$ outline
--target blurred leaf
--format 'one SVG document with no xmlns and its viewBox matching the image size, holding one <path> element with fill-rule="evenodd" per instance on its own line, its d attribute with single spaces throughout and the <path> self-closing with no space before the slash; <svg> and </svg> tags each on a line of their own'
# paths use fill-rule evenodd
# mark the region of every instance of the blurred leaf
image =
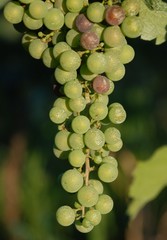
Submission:
<svg viewBox="0 0 167 240">
<path fill-rule="evenodd" d="M 160 192 L 167 184 L 167 146 L 163 146 L 155 151 L 155 152 L 148 160 L 142 161 L 139 162 L 135 170 L 133 175 L 134 179 L 131 185 L 129 192 L 129 197 L 132 198 L 132 202 L 130 204 L 128 208 L 128 213 L 130 217 L 130 218 L 134 218 L 137 214 L 142 208 L 145 205 L 150 201 L 157 197 Z"/>
<path fill-rule="evenodd" d="M 142 22 L 143 26 L 142 34 L 141 35 L 141 39 L 146 40 L 150 40 L 148 41 L 155 39 L 156 41 L 156 45 L 161 44 L 166 41 L 166 37 L 167 29 L 166 31 L 167 23 L 167 3 L 161 2 L 163 1 L 158 1 L 156 7 L 155 6 L 155 1 L 148 1 L 147 0 L 147 6 L 146 3 L 142 0 L 141 1 L 141 3 L 139 16 Z M 149 6 L 153 7 L 154 9 L 151 10 L 148 6 L 150 2 L 153 4 L 151 5 L 150 3 Z"/>
</svg>

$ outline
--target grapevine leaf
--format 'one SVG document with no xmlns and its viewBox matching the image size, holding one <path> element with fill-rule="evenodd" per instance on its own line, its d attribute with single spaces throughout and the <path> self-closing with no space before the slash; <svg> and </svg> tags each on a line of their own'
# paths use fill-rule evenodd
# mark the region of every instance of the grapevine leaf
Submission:
<svg viewBox="0 0 167 240">
<path fill-rule="evenodd" d="M 141 39 L 150 41 L 154 39 L 155 39 L 155 44 L 157 45 L 161 44 L 166 41 L 167 29 L 167 3 L 163 2 L 159 0 L 147 0 L 145 1 L 141 0 L 140 3 L 140 9 L 139 16 L 142 22 L 143 26 L 142 34 L 141 35 Z"/>
<path fill-rule="evenodd" d="M 129 197 L 132 198 L 132 202 L 129 204 L 128 211 L 130 218 L 134 218 L 137 214 L 144 206 L 146 204 L 150 201 L 157 197 L 158 195 L 161 191 L 167 184 L 167 146 L 162 146 L 162 147 L 156 150 L 152 156 L 148 160 L 144 161 L 139 161 L 139 162 L 134 172 L 134 181 L 133 181 L 129 191 Z"/>
</svg>

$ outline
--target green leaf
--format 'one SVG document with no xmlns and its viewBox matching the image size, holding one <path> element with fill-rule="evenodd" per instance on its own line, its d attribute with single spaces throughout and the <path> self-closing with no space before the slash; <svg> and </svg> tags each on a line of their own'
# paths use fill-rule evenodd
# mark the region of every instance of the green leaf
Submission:
<svg viewBox="0 0 167 240">
<path fill-rule="evenodd" d="M 141 35 L 141 39 L 146 40 L 154 40 L 155 38 L 155 43 L 156 45 L 161 44 L 166 41 L 167 27 L 167 3 L 163 2 L 159 0 L 145 0 L 147 1 L 141 0 L 140 3 L 141 3 L 140 8 L 139 16 L 142 22 L 143 26 L 142 34 Z"/>
<path fill-rule="evenodd" d="M 141 209 L 150 201 L 157 197 L 158 195 L 161 191 L 167 184 L 167 146 L 163 146 L 155 151 L 155 152 L 150 158 L 150 159 L 143 161 L 139 161 L 133 175 L 134 179 L 130 187 L 129 193 L 129 197 L 132 198 L 132 202 L 129 204 L 128 211 L 127 211 L 130 218 L 134 218 Z"/>
</svg>

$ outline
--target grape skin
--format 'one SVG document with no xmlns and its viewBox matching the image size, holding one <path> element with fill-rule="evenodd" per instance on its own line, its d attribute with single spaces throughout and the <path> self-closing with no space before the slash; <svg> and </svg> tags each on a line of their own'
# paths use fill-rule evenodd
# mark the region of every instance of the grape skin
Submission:
<svg viewBox="0 0 167 240">
<path fill-rule="evenodd" d="M 109 79 L 108 80 L 105 76 L 99 75 L 97 76 L 93 79 L 93 87 L 94 91 L 101 94 L 105 93 L 109 90 L 110 86 Z"/>
<path fill-rule="evenodd" d="M 113 208 L 113 202 L 112 198 L 108 195 L 107 194 L 103 194 L 99 196 L 99 199 L 95 206 L 96 209 L 102 214 L 106 214 L 110 212 Z"/>
<path fill-rule="evenodd" d="M 89 148 L 93 150 L 100 150 L 104 145 L 105 141 L 105 137 L 102 131 L 98 129 L 94 128 L 89 129 L 85 134 L 84 137 L 85 145 Z"/>
<path fill-rule="evenodd" d="M 75 22 L 76 28 L 77 26 L 78 31 L 83 32 L 85 32 L 90 31 L 93 25 L 92 22 L 90 22 L 86 16 L 84 15 L 86 14 L 81 13 L 83 14 L 80 14 L 76 17 Z"/>
<path fill-rule="evenodd" d="M 95 32 L 93 32 L 89 31 L 91 32 L 86 32 L 81 35 L 80 42 L 81 45 L 84 49 L 91 50 L 95 48 L 99 45 L 99 39 Z"/>
<path fill-rule="evenodd" d="M 59 224 L 63 226 L 68 226 L 72 225 L 75 220 L 75 211 L 69 206 L 68 206 L 64 205 L 66 206 L 61 206 L 56 212 L 56 217 Z"/>
<path fill-rule="evenodd" d="M 80 204 L 86 207 L 90 207 L 94 206 L 97 202 L 99 197 L 97 192 L 93 186 L 85 186 L 87 185 L 83 186 L 82 189 L 81 187 L 77 194 L 78 202 L 79 200 Z"/>
<path fill-rule="evenodd" d="M 74 168 L 75 169 L 70 169 L 64 172 L 61 178 L 61 184 L 65 191 L 69 192 L 70 193 L 74 193 L 78 191 L 82 186 L 84 181 L 83 182 L 83 177 L 81 173 L 77 170 Z"/>
<path fill-rule="evenodd" d="M 125 12 L 123 8 L 121 6 L 117 5 L 112 5 L 114 6 L 107 7 L 107 8 L 105 12 L 105 19 L 108 24 L 113 25 L 120 25 L 123 21 L 125 17 Z"/>
<path fill-rule="evenodd" d="M 108 183 L 112 182 L 117 178 L 118 174 L 118 170 L 116 166 L 110 163 L 104 163 L 101 165 L 100 166 L 98 170 L 98 176 L 101 181 Z"/>
<path fill-rule="evenodd" d="M 13 24 L 17 24 L 21 22 L 23 17 L 24 11 L 23 7 L 17 2 L 15 1 L 11 1 L 13 2 L 9 2 L 5 5 L 3 14 L 7 21 L 8 21 Z"/>
<path fill-rule="evenodd" d="M 40 0 L 34 0 L 31 4 L 30 2 L 29 8 L 29 12 L 32 17 L 36 19 L 40 19 L 44 18 L 46 14 L 48 9 L 47 10 L 47 5 L 45 4 L 46 3 Z"/>
</svg>

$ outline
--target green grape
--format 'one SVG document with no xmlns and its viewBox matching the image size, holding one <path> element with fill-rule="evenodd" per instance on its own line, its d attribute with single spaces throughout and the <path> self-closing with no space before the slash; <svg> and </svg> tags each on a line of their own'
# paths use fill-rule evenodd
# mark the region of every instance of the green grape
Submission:
<svg viewBox="0 0 167 240">
<path fill-rule="evenodd" d="M 99 39 L 102 40 L 102 35 L 105 27 L 101 24 L 95 23 L 94 23 L 91 29 L 92 32 L 95 32 Z"/>
<path fill-rule="evenodd" d="M 59 42 L 61 42 L 65 40 L 64 32 L 58 31 L 54 32 L 54 33 L 52 37 L 52 44 L 55 45 Z"/>
<path fill-rule="evenodd" d="M 113 202 L 112 198 L 108 195 L 106 194 L 102 194 L 101 196 L 100 194 L 98 201 L 95 206 L 96 209 L 102 214 L 106 214 L 110 212 L 113 208 Z"/>
<path fill-rule="evenodd" d="M 44 51 L 48 46 L 49 45 L 45 42 L 41 41 L 41 39 L 34 39 L 29 45 L 29 46 L 28 50 L 31 56 L 36 59 L 40 59 L 41 58 Z"/>
<path fill-rule="evenodd" d="M 7 3 L 6 4 L 4 8 L 3 14 L 7 21 L 13 24 L 17 24 L 21 22 L 23 18 L 24 10 L 24 8 L 16 1 L 11 1 Z"/>
<path fill-rule="evenodd" d="M 103 21 L 104 17 L 105 7 L 102 3 L 98 2 L 93 2 L 95 3 L 92 3 L 88 5 L 86 13 L 89 20 L 95 23 L 99 23 Z"/>
<path fill-rule="evenodd" d="M 80 204 L 86 207 L 90 207 L 94 206 L 97 202 L 99 197 L 97 192 L 94 187 L 89 185 L 90 186 L 86 186 L 86 185 L 82 187 L 81 187 L 78 192 L 77 195 L 78 200 Z"/>
<path fill-rule="evenodd" d="M 104 103 L 102 104 L 107 105 L 109 102 L 109 98 L 107 94 L 98 94 L 94 95 L 92 99 L 94 103 Z"/>
<path fill-rule="evenodd" d="M 53 9 L 53 3 L 51 2 L 46 2 L 45 0 L 45 3 L 47 7 L 47 8 L 49 11 L 52 7 Z"/>
<path fill-rule="evenodd" d="M 70 134 L 71 133 L 66 130 L 62 130 L 58 132 L 55 137 L 55 141 L 54 141 L 56 146 L 59 150 L 66 151 L 70 150 L 70 149 L 69 145 L 68 140 Z"/>
<path fill-rule="evenodd" d="M 85 63 L 83 63 L 80 68 L 80 74 L 84 80 L 90 81 L 94 79 L 97 75 L 98 74 L 93 73 L 90 71 Z"/>
<path fill-rule="evenodd" d="M 104 43 L 110 47 L 116 47 L 126 44 L 126 40 L 125 37 L 122 32 L 119 26 L 108 26 L 110 27 L 106 27 L 103 32 L 103 37 Z"/>
<path fill-rule="evenodd" d="M 77 12 L 68 12 L 65 16 L 64 20 L 65 22 L 66 27 L 70 29 L 74 28 L 75 26 L 75 20 L 79 13 Z"/>
<path fill-rule="evenodd" d="M 67 115 L 64 109 L 61 108 L 56 106 L 56 107 L 51 108 L 50 113 L 49 111 L 49 116 L 52 122 L 57 123 L 55 124 L 60 124 L 64 122 L 66 120 L 67 116 Z"/>
<path fill-rule="evenodd" d="M 102 159 L 101 155 L 95 155 L 93 158 L 94 163 L 99 164 L 101 164 L 102 160 Z"/>
<path fill-rule="evenodd" d="M 80 149 L 84 148 L 85 145 L 84 144 L 83 135 L 79 133 L 72 133 L 69 137 L 69 145 L 70 145 L 72 149 Z"/>
<path fill-rule="evenodd" d="M 63 151 L 58 149 L 54 147 L 53 150 L 53 152 L 56 157 L 56 158 L 61 159 L 67 160 L 65 159 L 67 159 L 69 155 L 69 151 Z"/>
<path fill-rule="evenodd" d="M 28 51 L 29 45 L 31 41 L 38 38 L 36 34 L 37 33 L 32 32 L 29 32 L 25 33 L 22 37 L 21 41 L 22 45 L 25 49 L 26 50 Z"/>
<path fill-rule="evenodd" d="M 122 139 L 120 138 L 118 138 L 114 140 L 116 141 L 110 144 L 107 144 L 108 149 L 113 152 L 117 152 L 118 151 L 122 148 L 123 144 Z"/>
<path fill-rule="evenodd" d="M 127 16 L 124 20 L 121 26 L 122 31 L 125 36 L 131 38 L 136 38 L 140 36 L 142 32 L 142 28 L 143 28 L 141 19 L 139 18 L 141 17 L 135 16 Z"/>
<path fill-rule="evenodd" d="M 130 62 L 134 59 L 135 55 L 135 51 L 134 51 L 133 47 L 129 46 L 131 45 L 125 44 L 127 45 L 124 45 L 121 49 L 119 56 L 120 61 L 122 64 L 126 64 Z"/>
<path fill-rule="evenodd" d="M 54 107 L 58 107 L 64 110 L 67 116 L 68 117 L 72 115 L 72 113 L 68 105 L 68 99 L 65 97 L 60 97 L 62 98 L 57 98 L 54 103 L 53 106 Z"/>
<path fill-rule="evenodd" d="M 116 53 L 112 50 L 119 47 L 114 47 L 116 48 L 109 48 L 107 51 L 106 49 L 104 54 L 107 62 L 106 68 L 106 72 L 116 71 L 114 70 L 116 69 L 118 64 L 120 64 L 119 56 L 118 53 Z"/>
<path fill-rule="evenodd" d="M 50 30 L 57 30 L 61 28 L 64 24 L 64 16 L 62 12 L 62 11 L 57 8 L 50 8 L 52 9 L 48 10 L 43 20 L 44 21 L 44 25 Z"/>
<path fill-rule="evenodd" d="M 97 121 L 104 119 L 107 115 L 108 113 L 108 109 L 107 105 L 103 104 L 105 103 L 99 102 L 95 102 L 93 103 L 92 103 L 89 109 L 89 113 L 92 118 L 93 119 Z"/>
<path fill-rule="evenodd" d="M 72 48 L 76 48 L 80 46 L 80 42 L 81 32 L 80 34 L 77 30 L 73 29 L 71 29 L 67 32 L 66 37 L 66 41 Z"/>
<path fill-rule="evenodd" d="M 42 60 L 44 65 L 49 68 L 53 68 L 57 67 L 58 64 L 53 55 L 53 47 L 49 47 L 45 49 L 42 54 Z"/>
<path fill-rule="evenodd" d="M 108 117 L 111 122 L 115 124 L 120 124 L 124 122 L 126 118 L 126 112 L 121 104 L 117 103 L 112 103 L 109 107 Z"/>
<path fill-rule="evenodd" d="M 72 120 L 71 126 L 74 132 L 82 134 L 86 133 L 90 127 L 90 121 L 88 117 L 81 115 L 77 116 Z"/>
<path fill-rule="evenodd" d="M 83 7 L 83 0 L 66 0 L 66 5 L 67 9 L 71 12 L 80 12 Z"/>
<path fill-rule="evenodd" d="M 59 224 L 63 226 L 69 226 L 73 224 L 75 220 L 75 211 L 69 206 L 68 206 L 64 205 L 66 206 L 61 206 L 56 212 L 56 218 Z"/>
<path fill-rule="evenodd" d="M 26 27 L 31 30 L 35 30 L 39 29 L 43 26 L 43 22 L 42 19 L 35 19 L 31 17 L 28 13 L 29 12 L 24 12 L 23 18 L 23 22 Z"/>
<path fill-rule="evenodd" d="M 107 62 L 104 54 L 99 52 L 93 52 L 92 55 L 91 53 L 87 59 L 87 66 L 90 72 L 91 71 L 92 73 L 99 74 L 100 74 L 106 71 L 106 64 Z"/>
<path fill-rule="evenodd" d="M 138 14 L 140 9 L 140 1 L 138 0 L 133 1 L 135 0 L 124 0 L 122 3 L 122 7 L 124 10 L 127 16 L 133 16 Z"/>
<path fill-rule="evenodd" d="M 60 9 L 63 13 L 64 14 L 68 12 L 66 5 L 66 0 L 58 0 L 54 1 L 54 8 L 56 8 Z"/>
<path fill-rule="evenodd" d="M 71 48 L 66 42 L 62 41 L 61 41 L 57 43 L 56 43 L 54 47 L 53 48 L 53 54 L 55 58 L 59 60 L 61 53 L 65 52 L 66 51 L 71 49 Z"/>
<path fill-rule="evenodd" d="M 118 140 L 121 136 L 120 132 L 117 128 L 113 127 L 111 127 L 107 128 L 104 132 L 105 138 L 106 143 L 111 144 L 117 142 L 117 138 Z"/>
<path fill-rule="evenodd" d="M 104 189 L 102 184 L 99 180 L 95 179 L 90 179 L 89 181 L 89 185 L 94 187 L 97 192 L 99 193 L 97 194 L 102 194 L 103 193 L 103 189 Z"/>
<path fill-rule="evenodd" d="M 91 222 L 85 218 L 83 218 L 82 223 L 82 225 L 86 228 L 88 228 L 92 226 Z"/>
<path fill-rule="evenodd" d="M 61 178 L 61 184 L 64 190 L 70 193 L 74 193 L 78 191 L 82 186 L 84 182 L 82 174 L 76 169 L 74 168 L 75 169 L 70 169 L 64 172 Z"/>
<path fill-rule="evenodd" d="M 100 166 L 98 170 L 98 176 L 101 181 L 108 183 L 112 182 L 117 178 L 118 174 L 118 170 L 116 166 L 110 163 L 104 163 L 101 165 Z"/>
<path fill-rule="evenodd" d="M 82 96 L 78 97 L 80 98 L 70 99 L 69 100 L 69 105 L 70 109 L 74 112 L 78 112 L 78 113 L 84 110 L 86 106 L 86 99 Z"/>
<path fill-rule="evenodd" d="M 63 52 L 60 56 L 60 64 L 64 70 L 68 71 L 72 71 L 76 70 L 80 67 L 81 63 L 81 59 L 78 53 L 73 50 L 67 50 Z"/>
<path fill-rule="evenodd" d="M 65 95 L 69 98 L 72 99 L 76 98 L 81 97 L 82 93 L 82 86 L 78 80 L 72 80 L 70 81 L 66 83 L 65 83 L 64 87 L 64 91 Z"/>
<path fill-rule="evenodd" d="M 99 211 L 95 209 L 91 209 L 87 211 L 85 215 L 85 219 L 87 220 L 94 226 L 98 225 L 101 221 L 101 217 L 102 219 L 101 215 L 100 211 Z"/>
<path fill-rule="evenodd" d="M 78 231 L 82 233 L 87 233 L 91 231 L 93 231 L 91 230 L 95 227 L 92 225 L 88 227 L 83 226 L 83 225 L 79 220 L 75 222 L 75 226 Z"/>
<path fill-rule="evenodd" d="M 68 160 L 70 164 L 74 167 L 82 167 L 85 162 L 86 156 L 82 150 L 80 149 L 76 149 L 72 151 L 71 151 L 68 156 Z"/>
<path fill-rule="evenodd" d="M 100 150 L 104 145 L 105 141 L 105 137 L 102 131 L 96 128 L 91 128 L 93 129 L 89 129 L 85 134 L 84 141 L 85 141 L 85 145 L 89 148 L 93 150 Z"/>
<path fill-rule="evenodd" d="M 125 73 L 125 67 L 121 62 L 118 64 L 117 65 L 113 71 L 109 72 L 107 72 L 105 73 L 108 78 L 113 81 L 118 81 L 122 79 L 124 77 Z"/>
<path fill-rule="evenodd" d="M 102 161 L 104 163 L 110 163 L 116 166 L 117 167 L 118 167 L 118 163 L 116 159 L 114 157 L 110 156 L 105 156 Z"/>
<path fill-rule="evenodd" d="M 76 70 L 72 71 L 65 71 L 60 65 L 56 67 L 54 74 L 56 81 L 62 85 L 63 85 L 69 81 L 74 80 L 77 78 L 77 72 Z"/>
<path fill-rule="evenodd" d="M 29 9 L 29 12 L 32 17 L 33 18 L 37 19 L 41 19 L 44 18 L 48 10 L 47 5 L 45 4 L 46 3 L 40 0 L 33 0 L 35 1 L 31 2 L 28 9 Z"/>
</svg>

